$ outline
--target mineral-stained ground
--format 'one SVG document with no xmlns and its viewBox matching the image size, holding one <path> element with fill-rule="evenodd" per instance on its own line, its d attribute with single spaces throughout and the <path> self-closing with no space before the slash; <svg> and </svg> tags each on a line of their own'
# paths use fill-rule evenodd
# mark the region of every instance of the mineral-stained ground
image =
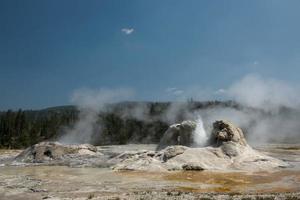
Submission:
<svg viewBox="0 0 300 200">
<path fill-rule="evenodd" d="M 244 199 L 242 200 L 259 199 L 300 199 L 300 144 L 267 144 L 254 147 L 258 151 L 273 157 L 280 159 L 289 163 L 291 167 L 265 171 L 229 171 L 215 170 L 193 171 L 153 171 L 149 172 L 137 171 L 114 171 L 107 167 L 86 167 L 39 165 L 6 165 L 2 164 L 0 168 L 0 199 L 93 199 L 201 199 L 205 200 L 210 199 Z M 130 145 L 97 147 L 98 151 L 104 154 L 116 155 L 126 151 L 145 149 L 146 150 L 155 150 L 156 145 L 135 145 Z M 0 150 L 0 163 L 4 163 L 21 152 L 16 150 Z"/>
</svg>

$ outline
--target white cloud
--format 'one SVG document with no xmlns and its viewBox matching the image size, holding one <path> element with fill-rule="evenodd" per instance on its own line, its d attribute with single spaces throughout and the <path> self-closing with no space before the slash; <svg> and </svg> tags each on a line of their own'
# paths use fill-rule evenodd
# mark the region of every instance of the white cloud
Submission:
<svg viewBox="0 0 300 200">
<path fill-rule="evenodd" d="M 217 95 L 222 95 L 226 93 L 227 91 L 225 89 L 221 88 L 215 91 L 216 96 Z"/>
<path fill-rule="evenodd" d="M 129 35 L 133 33 L 134 31 L 134 29 L 132 28 L 122 28 L 121 30 L 124 34 Z"/>
<path fill-rule="evenodd" d="M 172 92 L 174 93 L 172 94 L 176 95 L 180 95 L 185 91 L 181 90 L 176 90 Z"/>
<path fill-rule="evenodd" d="M 174 87 L 170 87 L 172 88 L 168 88 L 167 87 L 166 92 L 173 95 L 178 96 L 184 93 L 184 91 Z"/>
<path fill-rule="evenodd" d="M 177 89 L 178 88 L 172 87 L 168 88 L 166 90 L 167 93 L 170 93 Z"/>
</svg>

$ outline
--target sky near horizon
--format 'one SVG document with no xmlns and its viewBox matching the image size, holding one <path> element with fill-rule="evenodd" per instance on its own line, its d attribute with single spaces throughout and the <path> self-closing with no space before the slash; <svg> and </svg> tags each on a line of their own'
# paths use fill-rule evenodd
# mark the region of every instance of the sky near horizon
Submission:
<svg viewBox="0 0 300 200">
<path fill-rule="evenodd" d="M 184 1 L 180 0 L 87 0 L 0 0 L 0 109 L 39 108 L 69 104 L 72 92 L 80 88 L 129 88 L 135 91 L 135 100 L 174 100 L 184 92 L 190 97 L 197 93 L 204 96 L 207 91 L 217 91 L 221 92 L 235 81 L 249 74 L 253 74 L 285 81 L 296 85 L 300 84 L 299 76 L 300 48 L 300 1 L 260 0 L 243 1 L 237 0 L 190 0 Z"/>
</svg>

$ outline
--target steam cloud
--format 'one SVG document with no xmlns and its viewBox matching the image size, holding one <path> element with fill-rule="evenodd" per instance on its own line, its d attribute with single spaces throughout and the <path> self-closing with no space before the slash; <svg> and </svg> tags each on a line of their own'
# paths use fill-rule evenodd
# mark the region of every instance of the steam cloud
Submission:
<svg viewBox="0 0 300 200">
<path fill-rule="evenodd" d="M 194 141 L 197 146 L 202 146 L 206 144 L 208 138 L 206 133 L 210 133 L 212 128 L 211 126 L 214 121 L 222 119 L 230 120 L 245 131 L 248 140 L 253 146 L 259 143 L 272 142 L 296 142 L 300 140 L 300 126 L 299 122 L 300 116 L 300 89 L 280 80 L 268 78 L 264 78 L 258 75 L 250 74 L 235 82 L 226 89 L 217 90 L 217 94 L 229 99 L 233 100 L 240 105 L 238 108 L 234 107 L 219 106 L 207 107 L 190 112 L 187 111 L 188 103 L 173 103 L 165 114 L 165 118 L 167 122 L 174 122 L 177 118 L 174 116 L 182 115 L 181 119 L 189 119 L 196 120 L 197 124 L 197 128 L 194 134 Z"/>
<path fill-rule="evenodd" d="M 127 89 L 114 89 L 116 90 L 104 89 L 95 90 L 87 89 L 79 89 L 74 92 L 70 101 L 75 104 L 79 109 L 79 118 L 76 124 L 71 128 L 66 128 L 65 133 L 59 140 L 60 142 L 65 143 L 91 143 L 92 137 L 95 132 L 101 133 L 101 126 L 97 122 L 98 118 L 98 114 L 105 109 L 106 104 L 130 99 L 134 94 L 133 90 Z"/>
<path fill-rule="evenodd" d="M 248 75 L 243 78 L 235 82 L 230 86 L 221 90 L 218 94 L 226 98 L 233 100 L 242 106 L 236 107 L 220 106 L 209 106 L 194 110 L 188 110 L 188 102 L 173 102 L 158 120 L 171 124 L 185 120 L 191 119 L 197 121 L 197 127 L 194 133 L 194 141 L 196 146 L 204 146 L 208 139 L 208 135 L 211 131 L 211 126 L 214 121 L 222 119 L 228 119 L 244 130 L 245 130 L 248 141 L 254 145 L 258 142 L 268 142 L 299 141 L 300 131 L 300 126 L 299 122 L 300 116 L 300 102 L 299 89 L 279 80 L 263 78 L 257 75 Z M 73 128 L 66 129 L 66 134 L 60 138 L 60 142 L 69 143 L 90 143 L 94 132 L 101 134 L 101 125 L 97 122 L 99 113 L 105 109 L 107 103 L 112 103 L 127 100 L 133 97 L 133 91 L 126 89 L 112 90 L 104 89 L 96 90 L 82 89 L 74 92 L 72 98 L 72 102 L 78 106 L 80 112 L 78 121 Z M 154 120 L 149 115 L 149 109 L 148 105 L 135 103 L 134 106 L 127 110 L 126 109 L 121 112 L 122 118 L 134 118 L 139 120 L 148 121 Z M 197 94 L 195 91 L 195 96 L 199 96 L 198 94 L 203 94 L 202 90 Z M 205 96 L 212 96 L 215 94 L 206 94 Z"/>
<path fill-rule="evenodd" d="M 262 78 L 260 75 L 248 75 L 234 83 L 227 89 L 223 91 L 223 94 L 243 106 L 239 109 L 227 107 L 217 107 L 209 109 L 205 109 L 199 112 L 207 126 L 206 129 L 210 129 L 209 125 L 214 121 L 220 119 L 227 119 L 246 130 L 246 135 L 250 143 L 254 145 L 258 143 L 271 142 L 296 142 L 300 137 L 300 126 L 299 122 L 300 116 L 300 102 L 299 89 L 279 80 Z"/>
<path fill-rule="evenodd" d="M 235 100 L 240 103 L 251 107 L 263 109 L 267 111 L 278 111 L 278 108 L 285 106 L 285 107 L 294 108 L 298 109 L 300 104 L 299 92 L 298 88 L 293 87 L 285 82 L 273 79 L 264 79 L 257 75 L 248 75 L 232 85 L 228 90 L 228 95 Z"/>
</svg>

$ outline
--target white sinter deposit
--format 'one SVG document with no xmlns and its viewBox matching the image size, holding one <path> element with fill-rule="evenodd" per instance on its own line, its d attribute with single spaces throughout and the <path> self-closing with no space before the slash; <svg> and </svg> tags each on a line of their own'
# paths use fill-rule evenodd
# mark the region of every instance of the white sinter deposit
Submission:
<svg viewBox="0 0 300 200">
<path fill-rule="evenodd" d="M 191 141 L 186 138 L 191 137 L 196 128 L 196 123 L 191 121 L 185 121 L 180 124 L 173 125 L 167 130 L 160 143 L 158 149 L 162 146 L 167 146 L 167 147 L 157 152 L 142 151 L 138 152 L 126 152 L 113 159 L 116 164 L 114 167 L 115 170 L 148 170 L 152 171 L 161 170 L 242 170 L 253 171 L 266 170 L 287 167 L 290 165 L 280 160 L 263 154 L 251 148 L 247 143 L 241 129 L 235 126 L 230 121 L 221 120 L 215 122 L 213 125 L 213 129 L 209 141 L 209 147 L 193 148 L 180 145 L 174 145 L 174 141 L 179 135 L 181 139 L 183 136 L 186 141 Z"/>
<path fill-rule="evenodd" d="M 251 148 L 247 143 L 242 130 L 228 121 L 221 120 L 213 123 L 213 128 L 209 138 L 204 130 L 202 121 L 184 121 L 179 124 L 171 125 L 165 133 L 157 147 L 157 151 L 141 150 L 127 151 L 120 153 L 101 151 L 101 147 L 97 148 L 91 145 L 84 144 L 78 145 L 66 145 L 54 142 L 43 142 L 28 148 L 14 159 L 13 163 L 36 163 L 56 165 L 62 165 L 88 167 L 111 167 L 115 170 L 136 170 L 157 171 L 180 170 L 243 170 L 250 171 L 269 170 L 279 168 L 288 167 L 288 164 L 278 159 L 263 154 Z M 197 140 L 196 145 L 202 145 L 207 144 L 207 147 L 195 147 L 195 138 Z"/>
</svg>

